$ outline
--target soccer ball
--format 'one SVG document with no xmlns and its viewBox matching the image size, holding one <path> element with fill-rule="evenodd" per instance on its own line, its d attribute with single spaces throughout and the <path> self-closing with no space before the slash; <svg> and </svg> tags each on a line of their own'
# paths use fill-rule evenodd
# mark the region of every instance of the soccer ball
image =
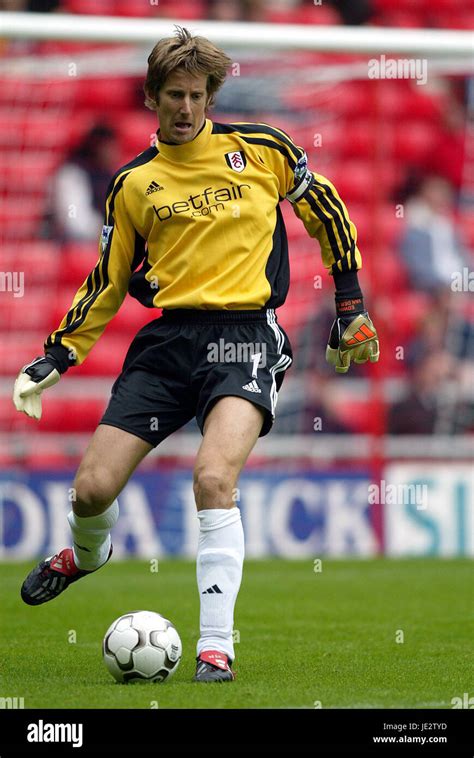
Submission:
<svg viewBox="0 0 474 758">
<path fill-rule="evenodd" d="M 103 655 L 105 664 L 112 676 L 120 683 L 137 682 L 163 682 L 171 678 L 178 667 L 182 652 L 182 644 L 177 631 L 170 621 L 157 613 L 149 611 L 135 611 L 123 615 L 114 621 L 106 632 L 103 642 Z"/>
</svg>

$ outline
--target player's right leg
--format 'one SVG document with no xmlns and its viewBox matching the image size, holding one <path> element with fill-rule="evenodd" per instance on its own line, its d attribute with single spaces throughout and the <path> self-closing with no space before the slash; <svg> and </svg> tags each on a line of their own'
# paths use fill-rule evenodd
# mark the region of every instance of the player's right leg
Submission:
<svg viewBox="0 0 474 758">
<path fill-rule="evenodd" d="M 118 517 L 118 504 L 116 499 L 137 466 L 153 446 L 139 437 L 113 426 L 100 424 L 95 432 L 78 470 L 73 485 L 74 498 L 68 519 L 73 537 L 74 548 L 66 548 L 39 563 L 26 578 L 21 589 L 22 600 L 29 605 L 39 605 L 56 597 L 72 583 L 101 567 L 109 558 L 112 552 L 110 532 Z"/>
</svg>

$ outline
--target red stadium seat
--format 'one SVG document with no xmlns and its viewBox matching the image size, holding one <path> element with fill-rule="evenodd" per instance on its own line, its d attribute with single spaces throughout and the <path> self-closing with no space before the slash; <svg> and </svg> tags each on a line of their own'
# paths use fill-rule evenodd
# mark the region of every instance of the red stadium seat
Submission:
<svg viewBox="0 0 474 758">
<path fill-rule="evenodd" d="M 37 356 L 43 354 L 43 344 L 47 335 L 46 333 L 29 330 L 18 331 L 13 330 L 11 331 L 0 332 L 0 374 L 3 376 L 8 376 L 12 377 L 16 376 L 21 368 Z"/>
<path fill-rule="evenodd" d="M 39 236 L 39 230 L 44 209 L 44 198 L 33 196 L 28 197 L 28 213 L 25 213 L 25 198 L 21 195 L 14 196 L 0 197 L 0 231 L 2 239 L 6 241 L 28 241 Z"/>
<path fill-rule="evenodd" d="M 281 94 L 283 102 L 289 107 L 300 110 L 313 110 L 317 108 L 320 114 L 329 114 L 336 116 L 359 117 L 361 113 L 365 114 L 369 113 L 372 106 L 372 100 L 370 90 L 367 85 L 373 83 L 361 82 L 355 83 L 315 85 L 306 84 L 302 85 L 294 84 L 289 89 L 283 89 Z"/>
<path fill-rule="evenodd" d="M 370 399 L 366 400 L 356 400 L 351 398 L 346 400 L 342 399 L 334 408 L 335 413 L 343 425 L 349 427 L 351 433 L 358 434 L 372 434 L 377 432 L 379 424 L 378 403 Z"/>
<path fill-rule="evenodd" d="M 405 121 L 396 125 L 394 136 L 393 150 L 392 154 L 395 159 L 403 161 L 412 165 L 419 165 L 423 166 L 437 138 L 438 131 L 435 125 L 422 120 L 415 121 Z"/>
<path fill-rule="evenodd" d="M 120 372 L 129 346 L 134 334 L 124 334 L 119 336 L 110 333 L 110 329 L 106 329 L 100 340 L 92 349 L 84 362 L 79 366 L 74 368 L 74 376 L 81 377 L 110 377 L 112 386 L 112 378 L 115 378 Z"/>
<path fill-rule="evenodd" d="M 108 328 L 109 332 L 114 334 L 119 333 L 133 335 L 142 327 L 147 323 L 159 317 L 161 311 L 154 308 L 147 308 L 140 303 L 134 298 L 127 295 L 121 307 L 118 312 L 110 323 Z"/>
<path fill-rule="evenodd" d="M 60 159 L 57 152 L 27 150 L 29 151 L 11 151 L 0 157 L 0 193 L 8 191 L 11 195 L 18 193 L 22 195 L 29 194 L 44 194 L 48 189 L 49 181 L 53 175 Z"/>
<path fill-rule="evenodd" d="M 434 25 L 440 28 L 451 29 L 467 30 L 471 31 L 474 27 L 474 11 L 470 8 L 467 7 L 462 10 L 453 10 L 443 13 L 436 12 L 433 19 Z"/>
<path fill-rule="evenodd" d="M 87 129 L 91 121 L 87 115 L 67 113 L 61 115 L 61 119 L 56 114 L 42 108 L 10 108 L 0 107 L 0 147 L 22 149 L 28 144 L 28 150 L 37 155 L 48 149 L 56 152 L 69 146 L 81 136 Z"/>
<path fill-rule="evenodd" d="M 290 240 L 298 240 L 305 237 L 307 233 L 302 221 L 294 214 L 291 208 L 287 208 L 285 203 L 283 206 L 284 210 L 283 215 L 288 238 Z"/>
<path fill-rule="evenodd" d="M 45 80 L 39 79 L 17 79 L 10 77 L 1 80 L 0 92 L 0 107 L 28 109 L 30 114 L 35 110 L 40 108 L 46 110 L 50 107 L 54 108 L 59 118 L 66 113 L 68 108 L 73 102 L 77 81 L 69 77 L 54 80 L 50 79 Z"/>
<path fill-rule="evenodd" d="M 442 112 L 442 95 L 432 92 L 428 94 L 423 86 L 418 85 L 412 81 L 408 82 L 404 80 L 384 80 L 384 86 L 377 88 L 377 94 L 380 111 L 384 114 L 399 122 L 403 119 L 424 119 L 428 121 L 439 118 Z"/>
<path fill-rule="evenodd" d="M 4 396 L 0 397 L 0 431 L 5 432 L 9 432 L 16 431 L 20 432 L 37 431 L 37 420 L 28 417 L 23 413 L 19 413 L 15 408 L 12 402 L 10 394 L 6 397 Z"/>
<path fill-rule="evenodd" d="M 62 285 L 66 285 L 69 291 L 77 290 L 82 284 L 94 268 L 99 258 L 99 251 L 98 242 L 88 242 L 86 243 L 67 243 L 62 250 L 61 263 L 59 270 L 59 280 Z"/>
<path fill-rule="evenodd" d="M 145 150 L 152 144 L 152 138 L 156 133 L 158 126 L 156 114 L 150 112 L 138 113 L 134 110 L 123 114 L 117 125 L 119 132 L 120 140 L 123 153 L 129 160 Z"/>
<path fill-rule="evenodd" d="M 352 160 L 354 161 L 344 161 L 339 164 L 334 164 L 331 171 L 331 180 L 334 185 L 345 202 L 354 201 L 365 201 L 370 197 L 373 192 L 374 174 L 372 169 L 366 162 Z"/>
<path fill-rule="evenodd" d="M 12 292 L 3 293 L 0 299 L 0 322 L 2 329 L 16 331 L 43 331 L 47 335 L 54 326 L 54 302 L 56 291 L 55 286 L 49 287 L 37 287 L 28 289 L 26 276 L 25 279 L 25 296 L 15 297 Z"/>
<path fill-rule="evenodd" d="M 98 15 L 111 16 L 116 15 L 116 0 L 64 0 L 64 10 L 69 13 L 77 14 Z"/>
<path fill-rule="evenodd" d="M 91 432 L 95 429 L 107 406 L 107 399 L 88 396 L 64 397 L 55 397 L 44 395 L 43 404 L 43 414 L 38 426 L 41 431 L 48 432 Z"/>
<path fill-rule="evenodd" d="M 269 23 L 286 24 L 319 25 L 327 26 L 341 24 L 341 17 L 335 9 L 324 5 L 311 6 L 305 5 L 291 9 L 283 10 L 276 9 L 272 10 L 270 2 L 265 12 L 265 22 Z"/>
<path fill-rule="evenodd" d="M 44 452 L 40 442 L 36 448 L 32 447 L 26 454 L 22 462 L 22 466 L 28 470 L 52 470 L 56 471 L 60 470 L 71 469 L 71 467 L 77 468 L 78 462 L 64 450 L 64 441 L 62 441 L 52 447 L 55 449 Z M 51 448 L 51 443 L 48 443 L 48 448 Z"/>
<path fill-rule="evenodd" d="M 116 78 L 108 77 L 107 78 L 79 79 L 77 83 L 76 100 L 76 106 L 80 108 L 90 109 L 96 112 L 96 115 L 102 114 L 104 117 L 108 118 L 111 111 L 115 113 L 124 111 L 124 109 L 133 107 L 135 100 L 135 85 L 133 80 L 127 78 L 119 77 Z"/>
<path fill-rule="evenodd" d="M 30 288 L 55 282 L 61 263 L 61 248 L 56 242 L 46 241 L 33 241 L 21 246 L 11 243 L 7 243 L 2 246 L 2 270 L 24 272 L 25 288 Z"/>
<path fill-rule="evenodd" d="M 375 19 L 375 24 L 385 27 L 390 27 L 403 29 L 404 28 L 413 29 L 423 27 L 425 24 L 425 19 L 423 13 L 416 9 L 405 10 L 401 9 L 388 12 L 378 16 Z"/>
</svg>

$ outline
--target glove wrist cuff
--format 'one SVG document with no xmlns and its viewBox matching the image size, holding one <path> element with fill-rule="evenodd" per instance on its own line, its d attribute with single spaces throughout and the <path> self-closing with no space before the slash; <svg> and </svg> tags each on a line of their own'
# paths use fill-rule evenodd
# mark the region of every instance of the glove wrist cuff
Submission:
<svg viewBox="0 0 474 758">
<path fill-rule="evenodd" d="M 353 271 L 341 272 L 336 269 L 333 273 L 336 288 L 335 299 L 337 316 L 339 317 L 356 315 L 365 311 L 363 296 L 358 279 L 357 271 Z"/>
<path fill-rule="evenodd" d="M 69 350 L 62 345 L 55 345 L 46 348 L 45 355 L 58 371 L 61 374 L 65 373 L 71 365 L 69 357 Z"/>
</svg>

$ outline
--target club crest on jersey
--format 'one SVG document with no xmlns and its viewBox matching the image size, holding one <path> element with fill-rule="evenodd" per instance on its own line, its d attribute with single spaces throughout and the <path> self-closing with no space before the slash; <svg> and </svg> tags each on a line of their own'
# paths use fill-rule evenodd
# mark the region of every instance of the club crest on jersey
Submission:
<svg viewBox="0 0 474 758">
<path fill-rule="evenodd" d="M 245 153 L 242 151 L 235 151 L 233 152 L 229 152 L 225 154 L 225 158 L 227 163 L 230 168 L 239 173 L 243 171 L 247 163 Z"/>
<path fill-rule="evenodd" d="M 102 227 L 101 238 L 100 237 L 102 251 L 104 252 L 107 247 L 109 240 L 109 238 L 113 228 L 113 226 L 109 226 L 105 225 Z"/>
</svg>

